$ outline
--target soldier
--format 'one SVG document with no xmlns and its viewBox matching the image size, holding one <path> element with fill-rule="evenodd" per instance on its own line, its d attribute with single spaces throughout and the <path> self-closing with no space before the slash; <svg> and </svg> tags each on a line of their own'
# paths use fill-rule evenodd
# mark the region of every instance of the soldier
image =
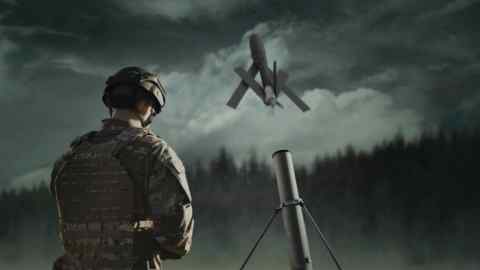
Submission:
<svg viewBox="0 0 480 270">
<path fill-rule="evenodd" d="M 183 164 L 172 148 L 150 130 L 149 126 L 154 116 L 160 112 L 165 105 L 166 91 L 156 75 L 137 67 L 126 67 L 107 79 L 102 102 L 109 108 L 111 118 L 103 120 L 103 127 L 98 131 L 91 131 L 73 141 L 68 150 L 55 164 L 51 178 L 51 191 L 56 200 L 58 216 L 59 234 L 65 253 L 54 262 L 53 270 L 73 269 L 80 270 L 160 269 L 161 260 L 180 258 L 190 250 L 193 228 L 191 197 Z"/>
</svg>

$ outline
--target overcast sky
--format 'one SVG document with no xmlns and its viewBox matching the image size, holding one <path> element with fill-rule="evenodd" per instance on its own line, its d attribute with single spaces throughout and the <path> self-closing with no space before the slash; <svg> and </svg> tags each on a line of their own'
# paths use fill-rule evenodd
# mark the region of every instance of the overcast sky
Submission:
<svg viewBox="0 0 480 270">
<path fill-rule="evenodd" d="M 100 101 L 106 77 L 123 66 L 138 65 L 159 73 L 168 88 L 167 106 L 152 128 L 176 149 L 183 159 L 210 158 L 220 146 L 227 146 L 242 160 L 255 146 L 261 156 L 268 158 L 274 150 L 289 148 L 298 162 L 308 162 L 317 154 L 332 152 L 348 144 L 365 150 L 400 131 L 412 139 L 423 130 L 438 126 L 456 127 L 473 126 L 478 122 L 480 98 L 479 26 L 480 1 L 466 0 L 398 0 L 376 1 L 334 0 L 320 1 L 228 0 L 181 1 L 153 0 L 68 1 L 0 0 L 0 113 L 2 122 L 0 176 L 0 187 L 25 183 L 47 176 L 54 160 L 77 135 L 99 127 L 100 120 L 108 116 Z M 233 71 L 233 67 L 249 65 L 248 35 L 253 32 L 259 33 L 264 40 L 269 61 L 277 60 L 279 67 L 289 72 L 289 84 L 313 109 L 304 115 L 284 96 L 279 99 L 286 107 L 285 111 L 267 108 L 250 92 L 235 111 L 224 105 L 239 81 Z"/>
</svg>

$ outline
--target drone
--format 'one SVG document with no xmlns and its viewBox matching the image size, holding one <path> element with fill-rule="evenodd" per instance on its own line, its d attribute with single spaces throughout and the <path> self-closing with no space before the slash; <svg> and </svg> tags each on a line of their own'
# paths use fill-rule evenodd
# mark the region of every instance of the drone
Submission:
<svg viewBox="0 0 480 270">
<path fill-rule="evenodd" d="M 251 56 L 253 62 L 248 69 L 248 71 L 241 67 L 237 67 L 233 70 L 242 80 L 226 104 L 235 110 L 248 89 L 252 89 L 259 98 L 263 101 L 265 105 L 273 107 L 277 106 L 283 109 L 283 106 L 277 99 L 280 93 L 283 93 L 303 112 L 310 110 L 309 106 L 290 89 L 285 85 L 288 78 L 288 74 L 282 70 L 277 71 L 276 62 L 275 60 L 273 64 L 273 71 L 269 68 L 263 43 L 257 34 L 251 34 L 249 41 Z M 254 79 L 259 71 L 260 73 L 262 84 L 259 83 Z"/>
</svg>

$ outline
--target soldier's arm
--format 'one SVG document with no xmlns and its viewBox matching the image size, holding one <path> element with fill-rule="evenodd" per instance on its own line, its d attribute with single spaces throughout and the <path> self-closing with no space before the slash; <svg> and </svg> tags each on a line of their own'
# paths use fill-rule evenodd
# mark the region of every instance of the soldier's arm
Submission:
<svg viewBox="0 0 480 270">
<path fill-rule="evenodd" d="M 148 195 L 154 221 L 154 238 L 156 242 L 157 251 L 162 259 L 177 259 L 183 256 L 189 252 L 191 245 L 194 224 L 190 193 L 183 164 L 173 150 L 169 146 L 159 150 L 154 159 L 153 169 L 150 177 Z"/>
</svg>

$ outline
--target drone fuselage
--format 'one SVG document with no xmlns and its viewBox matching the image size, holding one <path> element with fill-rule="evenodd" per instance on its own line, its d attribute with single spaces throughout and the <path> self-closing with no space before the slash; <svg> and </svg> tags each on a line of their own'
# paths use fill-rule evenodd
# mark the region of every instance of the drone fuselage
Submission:
<svg viewBox="0 0 480 270">
<path fill-rule="evenodd" d="M 275 100 L 277 96 L 276 91 L 273 87 L 273 79 L 269 71 L 268 67 L 268 63 L 265 48 L 263 43 L 257 34 L 252 34 L 250 38 L 250 47 L 251 55 L 253 63 L 259 72 L 264 90 L 265 97 L 264 99 L 264 103 L 271 106 L 275 105 Z"/>
</svg>

